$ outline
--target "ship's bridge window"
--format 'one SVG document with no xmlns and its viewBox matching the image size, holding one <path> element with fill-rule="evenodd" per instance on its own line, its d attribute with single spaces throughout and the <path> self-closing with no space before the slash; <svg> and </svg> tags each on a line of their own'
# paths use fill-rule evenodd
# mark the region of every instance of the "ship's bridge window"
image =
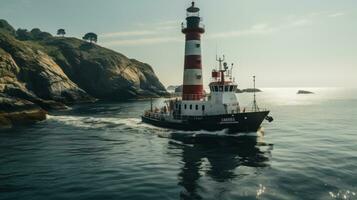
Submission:
<svg viewBox="0 0 357 200">
<path fill-rule="evenodd" d="M 186 110 L 187 109 L 187 105 L 185 103 L 184 105 L 184 109 Z"/>
<path fill-rule="evenodd" d="M 223 92 L 223 86 L 219 86 L 219 91 L 222 92 Z"/>
<path fill-rule="evenodd" d="M 229 90 L 229 86 L 225 86 L 225 92 L 228 92 Z"/>
<path fill-rule="evenodd" d="M 192 110 L 192 105 L 190 105 L 190 110 Z"/>
<path fill-rule="evenodd" d="M 218 92 L 218 86 L 214 86 L 214 91 L 217 92 Z"/>
<path fill-rule="evenodd" d="M 202 105 L 202 111 L 205 111 L 205 105 Z"/>
<path fill-rule="evenodd" d="M 195 107 L 197 111 L 199 107 L 199 106 L 197 104 Z"/>
<path fill-rule="evenodd" d="M 230 90 L 228 91 L 232 92 L 234 88 L 234 86 L 230 86 Z"/>
</svg>

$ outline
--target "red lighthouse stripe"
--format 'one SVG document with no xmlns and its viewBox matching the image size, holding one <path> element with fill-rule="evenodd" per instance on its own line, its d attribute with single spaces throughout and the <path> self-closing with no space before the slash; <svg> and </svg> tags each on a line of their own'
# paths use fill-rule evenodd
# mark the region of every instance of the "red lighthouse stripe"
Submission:
<svg viewBox="0 0 357 200">
<path fill-rule="evenodd" d="M 204 95 L 203 94 L 203 85 L 183 85 L 183 92 L 182 96 L 183 100 L 198 100 L 202 99 Z"/>
<path fill-rule="evenodd" d="M 186 34 L 186 41 L 193 40 L 200 40 L 201 38 L 201 36 L 199 32 L 190 32 Z"/>
<path fill-rule="evenodd" d="M 189 56 L 185 56 L 185 69 L 202 69 L 202 63 L 201 56 L 199 55 L 187 55 Z"/>
</svg>

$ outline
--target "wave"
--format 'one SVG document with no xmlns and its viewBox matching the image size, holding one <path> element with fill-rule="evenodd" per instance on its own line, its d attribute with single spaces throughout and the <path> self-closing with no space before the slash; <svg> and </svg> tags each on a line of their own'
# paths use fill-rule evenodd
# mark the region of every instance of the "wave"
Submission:
<svg viewBox="0 0 357 200">
<path fill-rule="evenodd" d="M 197 137 L 226 137 L 224 136 L 235 137 L 247 136 L 256 137 L 262 134 L 258 133 L 245 133 L 229 134 L 228 130 L 212 131 L 211 132 L 203 130 L 195 131 L 182 131 L 157 127 L 147 124 L 142 122 L 140 118 L 125 118 L 103 117 L 80 116 L 62 115 L 46 115 L 49 122 L 61 123 L 62 124 L 73 127 L 85 129 L 117 129 L 121 131 L 129 130 L 138 133 L 151 134 L 155 134 L 163 138 L 188 137 L 192 138 Z"/>
<path fill-rule="evenodd" d="M 62 116 L 56 115 L 47 115 L 47 120 L 52 121 L 63 123 L 63 124 L 81 128 L 102 128 L 106 127 L 127 125 L 128 126 L 136 126 L 140 121 L 140 119 L 136 118 L 120 118 L 100 117 L 78 116 L 74 116 L 66 115 Z"/>
</svg>

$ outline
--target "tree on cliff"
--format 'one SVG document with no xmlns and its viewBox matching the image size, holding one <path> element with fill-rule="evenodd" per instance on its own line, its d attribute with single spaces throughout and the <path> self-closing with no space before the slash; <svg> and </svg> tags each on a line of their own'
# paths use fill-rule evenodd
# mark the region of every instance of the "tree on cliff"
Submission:
<svg viewBox="0 0 357 200">
<path fill-rule="evenodd" d="M 97 34 L 90 32 L 91 33 L 86 33 L 83 37 L 82 39 L 91 42 L 89 43 L 94 43 L 92 42 L 96 43 L 98 38 Z"/>
<path fill-rule="evenodd" d="M 29 33 L 27 29 L 17 29 L 16 34 L 17 39 L 22 40 L 28 40 L 32 39 L 32 36 L 30 32 Z"/>
<path fill-rule="evenodd" d="M 60 36 L 64 37 L 65 33 L 66 35 L 65 29 L 58 29 L 57 31 L 57 35 Z"/>
</svg>

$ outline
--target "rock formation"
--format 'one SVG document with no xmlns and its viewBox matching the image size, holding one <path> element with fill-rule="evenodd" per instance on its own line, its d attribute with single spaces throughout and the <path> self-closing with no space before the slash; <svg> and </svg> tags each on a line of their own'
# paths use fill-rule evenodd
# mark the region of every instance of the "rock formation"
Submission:
<svg viewBox="0 0 357 200">
<path fill-rule="evenodd" d="M 255 88 L 256 89 L 252 88 L 248 88 L 246 89 L 238 89 L 237 88 L 236 93 L 249 93 L 258 92 L 262 92 L 262 90 Z"/>
<path fill-rule="evenodd" d="M 299 94 L 315 94 L 313 92 L 304 90 L 300 90 L 296 93 Z"/>
<path fill-rule="evenodd" d="M 12 112 L 11 108 L 24 113 L 29 107 L 32 113 L 36 110 L 40 113 L 44 114 L 45 110 L 58 109 L 65 109 L 66 105 L 87 102 L 93 102 L 97 99 L 108 100 L 123 100 L 150 97 L 156 97 L 168 95 L 164 87 L 156 76 L 151 66 L 108 49 L 74 38 L 54 37 L 50 34 L 37 29 L 29 31 L 22 29 L 18 29 L 17 31 L 4 20 L 0 20 L 0 91 L 1 97 L 0 108 L 9 108 L 6 110 L 0 109 L 0 120 L 16 124 L 16 120 L 27 122 L 18 118 L 13 118 L 10 120 L 5 120 L 4 116 Z M 19 102 L 25 106 L 16 107 Z M 32 119 L 43 119 L 43 117 L 31 118 Z"/>
</svg>

